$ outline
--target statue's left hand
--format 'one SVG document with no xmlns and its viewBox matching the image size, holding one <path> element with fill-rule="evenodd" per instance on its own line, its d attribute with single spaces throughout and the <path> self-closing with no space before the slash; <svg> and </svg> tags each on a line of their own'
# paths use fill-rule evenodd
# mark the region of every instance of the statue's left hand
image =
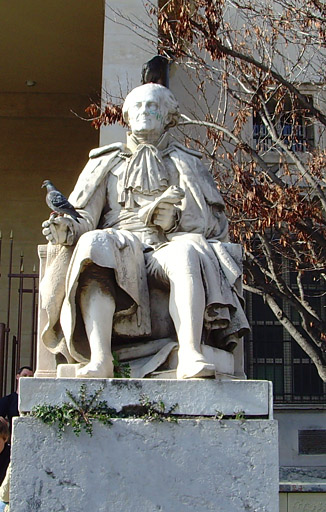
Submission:
<svg viewBox="0 0 326 512">
<path fill-rule="evenodd" d="M 56 245 L 71 245 L 67 242 L 69 233 L 72 232 L 72 227 L 73 223 L 72 219 L 66 217 L 58 216 L 56 217 L 50 217 L 50 219 L 43 222 L 42 225 L 42 233 L 51 244 Z"/>
<path fill-rule="evenodd" d="M 163 231 L 168 231 L 172 228 L 175 223 L 177 216 L 177 211 L 175 207 L 172 203 L 164 202 L 160 202 L 154 211 L 152 218 L 152 224 L 162 227 Z"/>
</svg>

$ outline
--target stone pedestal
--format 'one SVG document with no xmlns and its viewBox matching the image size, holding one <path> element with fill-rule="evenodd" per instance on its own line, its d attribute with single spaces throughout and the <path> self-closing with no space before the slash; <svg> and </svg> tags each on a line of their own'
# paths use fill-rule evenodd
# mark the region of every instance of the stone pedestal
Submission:
<svg viewBox="0 0 326 512">
<path fill-rule="evenodd" d="M 20 409 L 22 413 L 29 412 L 34 405 L 47 403 L 58 404 L 68 400 L 66 389 L 77 396 L 81 385 L 85 381 L 89 394 L 104 385 L 101 398 L 118 411 L 125 406 L 138 405 L 141 394 L 151 401 L 163 401 L 168 408 L 177 402 L 178 422 L 159 421 L 151 422 L 131 417 L 114 419 L 111 427 L 95 424 L 93 438 L 84 433 L 77 437 L 68 429 L 59 440 L 56 428 L 44 425 L 40 420 L 29 416 L 17 418 L 14 422 L 12 461 L 13 465 L 11 491 L 11 512 L 37 511 L 42 512 L 79 512 L 86 510 L 101 512 L 209 512 L 278 512 L 278 454 L 277 423 L 272 419 L 271 386 L 267 381 L 227 381 L 194 379 L 190 381 L 142 379 L 98 379 L 83 381 L 79 379 L 23 379 L 20 397 Z M 235 419 L 240 410 L 244 414 L 246 419 Z"/>
</svg>

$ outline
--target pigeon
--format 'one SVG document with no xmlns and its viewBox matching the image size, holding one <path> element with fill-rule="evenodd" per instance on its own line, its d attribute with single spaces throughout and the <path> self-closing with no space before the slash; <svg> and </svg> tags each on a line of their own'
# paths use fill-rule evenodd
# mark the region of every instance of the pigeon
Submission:
<svg viewBox="0 0 326 512">
<path fill-rule="evenodd" d="M 168 87 L 168 80 L 169 60 L 165 56 L 157 55 L 143 65 L 142 72 L 142 84 L 153 83 L 157 83 L 164 86 Z"/>
<path fill-rule="evenodd" d="M 73 206 L 61 192 L 56 189 L 56 188 L 50 180 L 45 180 L 43 183 L 41 188 L 46 187 L 47 190 L 46 201 L 47 204 L 52 211 L 51 217 L 55 213 L 61 215 L 65 214 L 68 215 L 78 222 L 79 222 L 78 218 L 83 218 L 75 209 Z"/>
</svg>

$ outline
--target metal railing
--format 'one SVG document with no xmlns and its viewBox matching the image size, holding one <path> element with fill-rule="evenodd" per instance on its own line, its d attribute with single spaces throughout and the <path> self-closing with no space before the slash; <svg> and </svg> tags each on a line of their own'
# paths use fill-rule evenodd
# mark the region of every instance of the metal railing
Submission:
<svg viewBox="0 0 326 512">
<path fill-rule="evenodd" d="M 7 254 L 5 258 L 5 264 L 7 267 L 7 272 L 0 273 L 0 286 L 3 296 L 7 298 L 6 311 L 4 318 L 0 318 L 0 397 L 15 389 L 15 377 L 18 369 L 23 363 L 35 369 L 36 357 L 37 323 L 38 297 L 38 274 L 34 266 L 32 273 L 26 273 L 24 270 L 24 255 L 21 251 L 18 263 L 18 272 L 14 272 L 14 238 L 12 232 L 9 238 L 9 242 Z M 0 232 L 0 266 L 2 262 L 2 237 Z"/>
</svg>

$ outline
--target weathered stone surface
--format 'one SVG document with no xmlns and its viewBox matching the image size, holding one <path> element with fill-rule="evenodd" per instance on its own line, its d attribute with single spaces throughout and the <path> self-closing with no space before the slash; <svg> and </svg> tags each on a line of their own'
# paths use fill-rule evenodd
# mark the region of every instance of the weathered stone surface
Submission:
<svg viewBox="0 0 326 512">
<path fill-rule="evenodd" d="M 245 380 L 223 381 L 211 379 L 171 380 L 141 379 L 65 379 L 35 378 L 22 380 L 19 406 L 21 412 L 28 412 L 36 405 L 47 403 L 51 404 L 62 403 L 67 400 L 66 389 L 70 390 L 73 394 L 78 395 L 81 384 L 85 383 L 89 392 L 93 392 L 102 386 L 104 387 L 101 399 L 106 400 L 112 408 L 119 410 L 125 405 L 138 404 L 141 394 L 153 401 L 163 400 L 167 408 L 178 402 L 178 407 L 175 413 L 180 415 L 213 416 L 219 411 L 225 415 L 232 415 L 236 412 L 243 411 L 248 416 L 255 416 L 266 417 L 270 416 L 272 411 L 270 389 L 271 384 L 267 381 L 255 381 Z"/>
<path fill-rule="evenodd" d="M 80 512 L 86 510 L 101 512 L 152 512 L 156 511 L 173 512 L 278 512 L 278 481 L 277 422 L 268 420 L 246 420 L 182 419 L 178 423 L 158 422 L 149 423 L 139 419 L 117 419 L 110 428 L 96 423 L 92 439 L 84 433 L 78 438 L 70 431 L 65 432 L 62 439 L 58 439 L 55 427 L 49 427 L 32 417 L 19 417 L 14 421 L 13 466 L 11 497 L 11 512 Z"/>
<path fill-rule="evenodd" d="M 298 492 L 286 493 L 280 493 L 280 498 L 279 502 L 280 506 L 279 512 L 324 512 L 326 509 L 326 493 L 323 491 L 304 492 L 296 490 Z"/>
<path fill-rule="evenodd" d="M 319 493 L 323 492 L 326 493 L 326 466 L 314 467 L 305 466 L 297 467 L 284 467 L 280 467 L 280 492 L 301 492 L 310 493 L 314 492 Z"/>
<path fill-rule="evenodd" d="M 287 512 L 325 512 L 326 508 L 326 494 L 298 493 L 288 494 L 288 507 Z"/>
</svg>

